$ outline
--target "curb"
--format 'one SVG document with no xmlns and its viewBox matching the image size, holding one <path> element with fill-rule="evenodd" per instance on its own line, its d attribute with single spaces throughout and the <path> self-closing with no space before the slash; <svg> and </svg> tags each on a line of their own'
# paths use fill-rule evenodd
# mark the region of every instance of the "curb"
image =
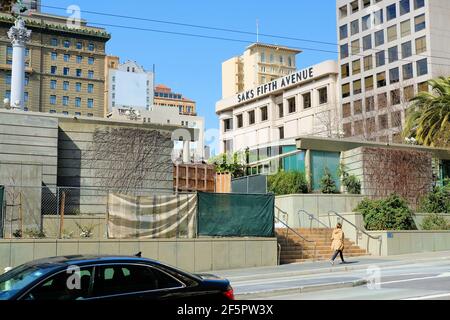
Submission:
<svg viewBox="0 0 450 320">
<path fill-rule="evenodd" d="M 235 294 L 236 299 L 241 300 L 245 300 L 261 298 L 277 296 L 283 295 L 298 294 L 309 292 L 314 292 L 319 291 L 336 289 L 354 287 L 365 285 L 369 282 L 364 279 L 359 279 L 361 280 L 334 283 L 326 284 L 312 285 L 308 285 L 299 287 L 291 288 L 279 289 L 263 291 L 250 292 Z"/>
</svg>

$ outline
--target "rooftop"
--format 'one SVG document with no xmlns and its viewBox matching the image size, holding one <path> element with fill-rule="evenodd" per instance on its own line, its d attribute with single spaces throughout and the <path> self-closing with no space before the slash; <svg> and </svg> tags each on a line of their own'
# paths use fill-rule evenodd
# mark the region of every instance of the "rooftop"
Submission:
<svg viewBox="0 0 450 320">
<path fill-rule="evenodd" d="M 275 45 L 271 44 L 258 43 L 254 43 L 247 47 L 247 49 L 251 49 L 253 48 L 260 47 L 278 50 L 287 51 L 297 54 L 301 53 L 302 51 L 302 50 L 291 48 L 284 46 Z"/>
</svg>

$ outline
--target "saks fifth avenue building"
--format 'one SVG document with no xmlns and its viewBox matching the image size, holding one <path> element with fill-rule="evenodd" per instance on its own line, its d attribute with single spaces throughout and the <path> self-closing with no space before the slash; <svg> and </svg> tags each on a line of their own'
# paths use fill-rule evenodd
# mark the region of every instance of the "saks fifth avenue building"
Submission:
<svg viewBox="0 0 450 320">
<path fill-rule="evenodd" d="M 254 150 L 282 146 L 295 146 L 295 137 L 308 135 L 328 137 L 337 136 L 339 128 L 338 98 L 338 67 L 336 61 L 326 61 L 319 64 L 306 68 L 222 100 L 216 102 L 216 112 L 220 120 L 220 152 L 231 152 L 242 151 L 247 148 Z"/>
</svg>

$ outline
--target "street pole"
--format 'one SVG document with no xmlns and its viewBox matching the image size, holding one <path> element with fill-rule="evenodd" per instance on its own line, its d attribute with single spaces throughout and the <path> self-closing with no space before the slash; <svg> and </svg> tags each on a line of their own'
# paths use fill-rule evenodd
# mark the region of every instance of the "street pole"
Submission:
<svg viewBox="0 0 450 320">
<path fill-rule="evenodd" d="M 20 17 L 18 17 L 15 22 L 14 26 L 9 29 L 8 36 L 11 41 L 13 48 L 12 78 L 11 81 L 11 108 L 17 108 L 24 109 L 25 74 L 25 59 L 26 43 L 30 40 L 31 34 L 31 30 L 26 29 L 24 20 Z"/>
</svg>

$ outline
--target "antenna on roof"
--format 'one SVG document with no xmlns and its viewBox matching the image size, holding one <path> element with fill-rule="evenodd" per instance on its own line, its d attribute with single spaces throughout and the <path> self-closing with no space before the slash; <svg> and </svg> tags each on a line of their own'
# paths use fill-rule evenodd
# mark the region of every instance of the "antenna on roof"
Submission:
<svg viewBox="0 0 450 320">
<path fill-rule="evenodd" d="M 260 20 L 256 19 L 256 38 L 257 36 L 256 41 L 256 43 L 259 43 L 259 21 Z"/>
</svg>

